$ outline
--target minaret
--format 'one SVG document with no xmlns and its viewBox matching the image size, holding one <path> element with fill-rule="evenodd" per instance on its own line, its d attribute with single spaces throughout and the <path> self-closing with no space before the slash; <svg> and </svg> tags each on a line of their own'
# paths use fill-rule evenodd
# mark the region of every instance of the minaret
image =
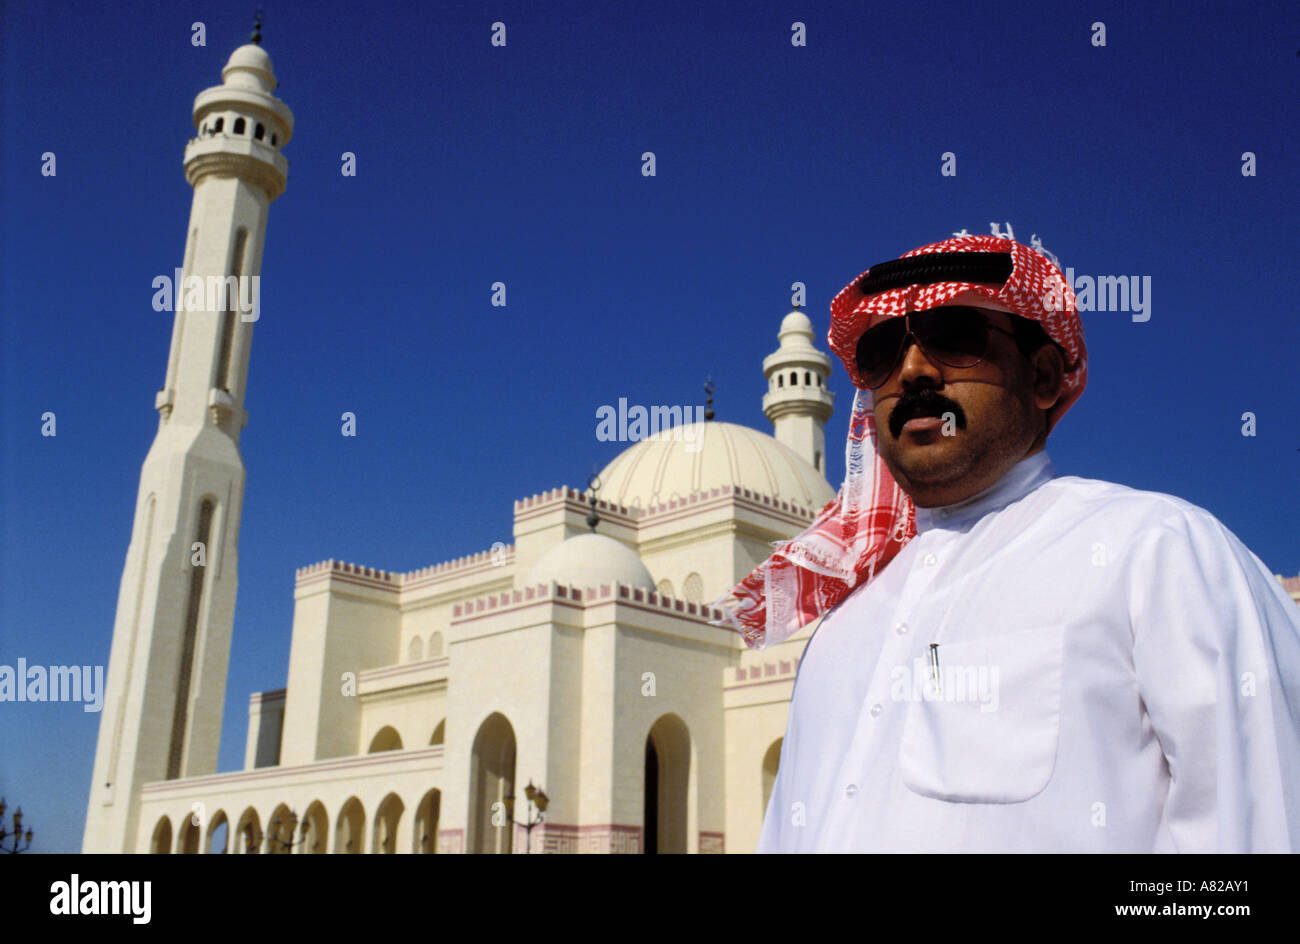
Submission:
<svg viewBox="0 0 1300 944">
<path fill-rule="evenodd" d="M 768 391 L 762 398 L 763 412 L 774 425 L 774 438 L 792 449 L 822 474 L 826 474 L 824 425 L 833 412 L 834 394 L 826 389 L 831 363 L 829 356 L 814 346 L 814 333 L 810 320 L 797 307 L 784 317 L 778 334 L 779 348 L 763 360 L 763 370 L 768 382 Z"/>
<path fill-rule="evenodd" d="M 260 20 L 248 44 L 234 50 L 222 72 L 223 83 L 197 95 L 192 118 L 198 135 L 185 146 L 184 170 L 193 192 L 181 283 L 173 287 L 174 322 L 165 383 L 156 398 L 160 426 L 142 468 L 133 527 L 120 587 L 82 851 L 127 853 L 148 848 L 138 820 L 141 787 L 149 782 L 215 773 L 237 585 L 237 548 L 245 475 L 239 447 L 253 324 L 260 312 L 260 271 L 269 204 L 284 191 L 289 166 L 281 151 L 292 135 L 293 115 L 272 93 L 277 84 L 269 55 L 261 48 Z M 223 285 L 230 294 L 224 304 L 215 289 Z"/>
</svg>

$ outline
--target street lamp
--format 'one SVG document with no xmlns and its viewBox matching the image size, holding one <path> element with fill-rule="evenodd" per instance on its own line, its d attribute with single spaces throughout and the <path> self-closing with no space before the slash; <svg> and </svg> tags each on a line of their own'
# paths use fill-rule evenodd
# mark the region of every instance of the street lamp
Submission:
<svg viewBox="0 0 1300 944">
<path fill-rule="evenodd" d="M 7 832 L 3 825 L 3 818 L 6 808 L 6 804 L 3 798 L 0 798 L 0 852 L 12 854 L 16 854 L 26 851 L 30 848 L 33 835 L 30 825 L 24 834 L 21 829 L 22 815 L 21 808 L 16 809 L 12 816 L 13 828 L 12 833 Z M 5 847 L 4 841 L 7 837 L 12 838 L 12 847 Z M 20 845 L 20 840 L 25 840 L 25 845 Z"/>
<path fill-rule="evenodd" d="M 549 804 L 549 798 L 542 789 L 533 786 L 531 779 L 525 789 L 525 794 L 529 804 L 529 812 L 528 821 L 524 823 L 517 823 L 513 818 L 515 797 L 512 793 L 503 798 L 506 807 L 507 817 L 512 825 L 522 826 L 526 832 L 526 853 L 531 853 L 531 830 L 544 821 L 544 814 Z M 536 809 L 536 819 L 533 818 L 534 805 Z"/>
<path fill-rule="evenodd" d="M 281 839 L 281 820 L 277 815 L 270 824 L 271 828 L 265 837 L 269 854 L 287 854 L 306 843 L 310 826 L 310 820 L 304 819 L 302 823 L 301 838 L 295 841 L 293 837 L 298 825 L 298 819 L 297 814 L 291 811 L 287 823 L 290 840 Z"/>
</svg>

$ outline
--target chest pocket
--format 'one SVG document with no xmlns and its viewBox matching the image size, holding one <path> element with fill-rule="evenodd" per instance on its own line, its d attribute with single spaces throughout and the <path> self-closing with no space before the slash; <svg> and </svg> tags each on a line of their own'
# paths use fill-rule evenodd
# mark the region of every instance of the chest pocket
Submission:
<svg viewBox="0 0 1300 944">
<path fill-rule="evenodd" d="M 898 764 L 903 782 L 914 793 L 944 801 L 982 803 L 1013 803 L 1029 799 L 1044 790 L 1053 773 L 1059 739 L 1064 629 L 1063 624 L 939 645 L 940 690 L 907 704 Z"/>
</svg>

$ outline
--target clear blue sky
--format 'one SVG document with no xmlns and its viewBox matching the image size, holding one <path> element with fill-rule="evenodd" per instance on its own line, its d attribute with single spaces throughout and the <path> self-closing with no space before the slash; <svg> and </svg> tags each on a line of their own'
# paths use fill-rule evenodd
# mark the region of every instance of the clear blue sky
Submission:
<svg viewBox="0 0 1300 944">
<path fill-rule="evenodd" d="M 248 474 L 220 769 L 241 767 L 249 693 L 285 685 L 295 568 L 331 557 L 402 572 L 511 541 L 512 500 L 564 484 L 579 486 L 623 447 L 594 437 L 601 404 L 701 404 L 704 376 L 714 376 L 718 418 L 763 429 L 761 368 L 797 279 L 808 285 L 808 312 L 824 342 L 830 297 L 862 269 L 954 232 L 1010 221 L 1022 240 L 1034 233 L 1078 274 L 1151 276 L 1151 320 L 1135 324 L 1127 313 L 1085 314 L 1090 386 L 1047 443 L 1058 470 L 1178 495 L 1211 510 L 1277 573 L 1300 573 L 1297 267 L 1300 7 L 1292 3 L 816 3 L 482 4 L 266 3 L 265 43 L 296 121 L 287 191 L 271 208 L 242 447 Z M 191 196 L 181 165 L 193 100 L 248 35 L 254 3 L 9 3 L 3 7 L 3 328 L 0 337 L 0 664 L 106 664 L 141 464 L 158 427 L 152 398 L 164 379 L 172 315 L 152 311 L 150 280 L 180 265 Z M 25 809 L 43 851 L 79 850 L 99 717 L 73 705 L 0 704 L 0 792 Z M 851 385 L 836 362 L 828 478 L 840 483 Z M 489 306 L 494 281 L 508 284 L 508 308 Z M 341 412 L 356 412 L 359 436 L 340 436 Z M 507 47 L 489 45 L 492 21 L 507 23 Z M 57 438 L 39 435 L 43 412 L 57 414 Z M 190 23 L 205 21 L 207 47 L 191 46 Z M 808 46 L 790 45 L 792 22 L 806 22 Z M 657 177 L 640 175 L 642 152 L 656 152 Z M 342 152 L 357 154 L 357 177 L 340 175 Z M 57 177 L 40 176 L 44 151 L 57 154 Z M 944 151 L 957 154 L 957 176 L 939 174 Z M 1242 152 L 1256 153 L 1257 177 L 1242 176 Z M 1107 46 L 1091 45 L 1093 22 L 1105 22 Z M 1257 436 L 1240 434 L 1245 411 L 1257 415 Z"/>
</svg>

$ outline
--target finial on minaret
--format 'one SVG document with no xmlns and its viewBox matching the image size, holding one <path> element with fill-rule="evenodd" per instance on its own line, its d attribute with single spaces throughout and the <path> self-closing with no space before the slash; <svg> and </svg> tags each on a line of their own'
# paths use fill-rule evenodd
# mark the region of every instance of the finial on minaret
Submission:
<svg viewBox="0 0 1300 944">
<path fill-rule="evenodd" d="M 588 478 L 588 487 L 591 493 L 589 500 L 591 509 L 586 520 L 593 534 L 596 532 L 596 527 L 600 520 L 596 510 L 597 502 L 597 493 L 601 485 L 599 477 L 594 471 Z"/>
<path fill-rule="evenodd" d="M 260 45 L 262 41 L 261 29 L 264 15 L 260 4 L 256 9 L 254 26 L 250 38 L 250 43 Z"/>
<path fill-rule="evenodd" d="M 711 375 L 706 378 L 704 388 L 706 395 L 706 409 L 704 415 L 706 421 L 710 421 L 714 419 L 715 413 L 713 409 L 713 401 L 712 396 L 714 388 Z"/>
</svg>

